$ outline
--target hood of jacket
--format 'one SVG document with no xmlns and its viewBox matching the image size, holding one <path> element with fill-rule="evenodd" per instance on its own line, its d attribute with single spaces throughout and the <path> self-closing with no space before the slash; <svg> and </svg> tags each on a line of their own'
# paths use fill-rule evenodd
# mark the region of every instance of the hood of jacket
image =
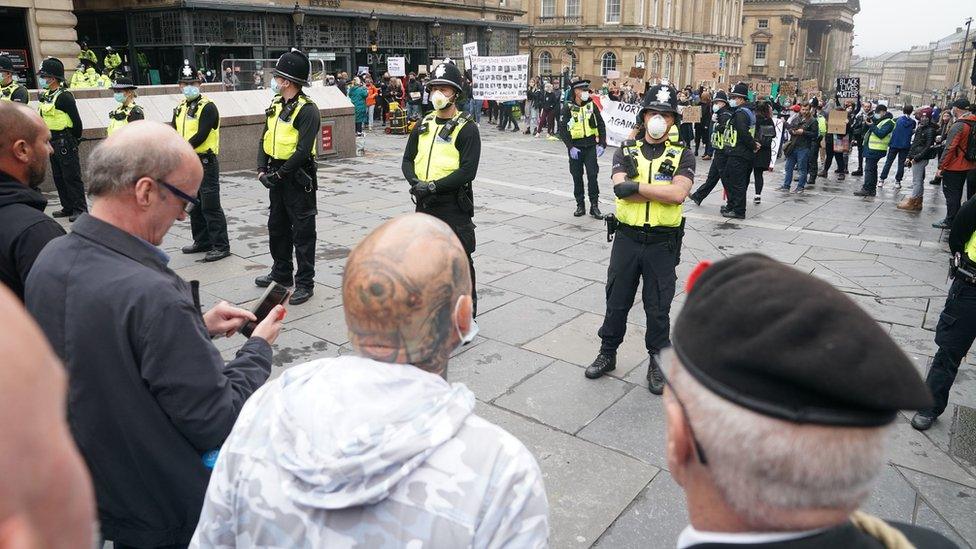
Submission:
<svg viewBox="0 0 976 549">
<path fill-rule="evenodd" d="M 319 509 L 339 509 L 382 502 L 398 483 L 419 467 L 440 445 L 453 438 L 475 407 L 475 396 L 462 384 L 451 385 L 441 378 L 410 365 L 383 363 L 360 357 L 348 356 L 316 361 L 288 370 L 282 375 L 280 391 L 275 395 L 273 423 L 270 427 L 271 451 L 278 466 L 285 474 L 284 492 L 297 503 Z"/>
<path fill-rule="evenodd" d="M 31 207 L 43 212 L 47 204 L 47 200 L 40 192 L 29 187 L 16 180 L 10 175 L 0 171 L 0 207 L 4 207 L 15 204 L 23 204 Z"/>
</svg>

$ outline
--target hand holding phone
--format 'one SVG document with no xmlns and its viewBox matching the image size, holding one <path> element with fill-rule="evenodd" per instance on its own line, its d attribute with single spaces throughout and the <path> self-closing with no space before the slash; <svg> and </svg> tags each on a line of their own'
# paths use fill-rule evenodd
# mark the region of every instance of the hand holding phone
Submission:
<svg viewBox="0 0 976 549">
<path fill-rule="evenodd" d="M 273 331 L 273 338 L 276 338 L 279 331 L 280 333 L 280 323 L 284 316 L 284 309 L 283 305 L 291 295 L 291 291 L 286 287 L 276 282 L 272 281 L 270 285 L 262 296 L 257 305 L 252 311 L 256 320 L 246 322 L 240 329 L 241 333 L 248 337 L 252 337 L 256 329 L 267 321 L 269 316 L 277 307 L 281 306 L 277 313 L 281 318 L 273 320 L 272 324 L 277 323 L 277 330 Z M 258 334 L 261 337 L 268 338 Z M 274 342 L 269 340 L 270 343 Z"/>
</svg>

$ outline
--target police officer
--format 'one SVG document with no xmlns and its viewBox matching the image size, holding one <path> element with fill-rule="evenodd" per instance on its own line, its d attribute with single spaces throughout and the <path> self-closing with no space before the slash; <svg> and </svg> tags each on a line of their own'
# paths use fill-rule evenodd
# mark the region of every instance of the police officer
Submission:
<svg viewBox="0 0 976 549">
<path fill-rule="evenodd" d="M 585 167 L 587 178 L 587 191 L 590 201 L 590 215 L 598 220 L 603 218 L 598 205 L 599 197 L 598 175 L 599 167 L 597 158 L 604 153 L 607 145 L 605 125 L 599 110 L 592 101 L 589 90 L 590 80 L 577 80 L 571 84 L 569 97 L 561 111 L 558 128 L 560 137 L 568 149 L 570 170 L 574 183 L 574 193 L 577 205 L 574 216 L 580 217 L 586 214 L 583 180 L 583 172 Z"/>
<path fill-rule="evenodd" d="M 185 98 L 174 110 L 171 124 L 195 150 L 202 164 L 204 176 L 198 194 L 200 205 L 191 210 L 190 215 L 193 243 L 182 248 L 182 253 L 187 254 L 206 252 L 203 261 L 210 262 L 220 260 L 230 255 L 225 215 L 220 204 L 219 170 L 218 158 L 220 141 L 218 106 L 200 92 L 200 81 L 195 68 L 185 59 L 178 83 Z"/>
<path fill-rule="evenodd" d="M 699 207 L 704 199 L 709 195 L 720 180 L 721 180 L 728 196 L 728 188 L 723 177 L 728 157 L 724 149 L 725 145 L 724 140 L 726 129 L 732 117 L 732 111 L 729 107 L 727 93 L 723 90 L 717 90 L 712 102 L 712 125 L 709 135 L 714 153 L 705 183 L 689 196 Z"/>
<path fill-rule="evenodd" d="M 269 189 L 270 207 L 268 222 L 270 252 L 274 261 L 270 274 L 255 278 L 255 285 L 265 288 L 273 281 L 290 287 L 294 280 L 295 288 L 289 303 L 297 306 L 313 297 L 316 237 L 315 218 L 316 214 L 317 166 L 315 161 L 320 130 L 320 118 L 318 106 L 302 92 L 302 86 L 309 85 L 310 61 L 304 53 L 294 49 L 278 58 L 270 85 L 275 94 L 266 113 L 266 122 L 258 155 L 258 177 L 262 184 Z M 297 271 L 293 263 L 293 248 Z"/>
<path fill-rule="evenodd" d="M 953 219 L 948 239 L 950 251 L 953 255 L 950 272 L 953 279 L 944 307 L 936 328 L 935 341 L 939 347 L 926 378 L 926 383 L 934 398 L 934 405 L 915 414 L 911 421 L 912 426 L 919 430 L 927 430 L 946 409 L 951 388 L 955 380 L 961 361 L 965 358 L 976 339 L 976 199 L 971 199 L 964 203 Z"/>
<path fill-rule="evenodd" d="M 117 82 L 113 84 L 111 88 L 114 92 L 114 99 L 120 104 L 117 108 L 112 110 L 109 114 L 109 122 L 107 128 L 107 135 L 111 135 L 113 132 L 131 122 L 145 118 L 142 108 L 135 103 L 136 93 L 137 88 L 128 77 L 120 77 Z"/>
<path fill-rule="evenodd" d="M 0 100 L 21 102 L 26 105 L 29 101 L 29 95 L 26 87 L 17 82 L 14 72 L 15 71 L 12 60 L 8 55 L 0 55 Z"/>
<path fill-rule="evenodd" d="M 724 217 L 740 219 L 745 219 L 747 187 L 752 173 L 756 153 L 761 145 L 754 139 L 756 123 L 755 115 L 747 103 L 748 87 L 746 83 L 740 82 L 734 85 L 729 95 L 729 105 L 733 108 L 731 122 L 727 125 L 724 140 L 724 148 L 727 158 L 723 179 L 728 189 L 727 207 L 721 212 Z"/>
<path fill-rule="evenodd" d="M 663 393 L 664 381 L 658 362 L 658 352 L 670 344 L 670 307 L 675 294 L 676 272 L 684 226 L 682 204 L 687 197 L 694 180 L 695 156 L 691 150 L 668 138 L 669 129 L 680 123 L 675 89 L 668 84 L 653 86 L 648 92 L 651 98 L 637 114 L 646 129 L 642 141 L 627 140 L 614 156 L 612 178 L 616 200 L 616 213 L 608 218 L 608 238 L 613 238 L 606 292 L 606 316 L 598 333 L 602 341 L 599 354 L 585 372 L 586 378 L 595 379 L 616 368 L 616 350 L 624 339 L 628 314 L 634 300 L 638 285 L 643 280 L 642 298 L 646 317 L 645 345 L 650 358 L 647 376 L 649 390 L 655 394 Z"/>
<path fill-rule="evenodd" d="M 98 75 L 93 68 L 93 64 L 87 58 L 78 60 L 80 61 L 70 80 L 69 88 L 74 89 L 79 89 L 96 87 Z"/>
<path fill-rule="evenodd" d="M 473 312 L 477 315 L 477 296 L 472 255 L 476 248 L 472 183 L 476 176 L 480 160 L 481 144 L 478 128 L 470 116 L 456 107 L 463 102 L 464 78 L 459 68 L 449 59 L 435 66 L 426 87 L 433 111 L 425 116 L 409 135 L 401 165 L 402 173 L 411 186 L 410 191 L 416 204 L 416 211 L 437 217 L 449 225 L 460 241 L 468 257 L 472 288 Z"/>
<path fill-rule="evenodd" d="M 81 41 L 79 45 L 80 45 L 80 51 L 78 55 L 79 61 L 86 60 L 90 62 L 92 67 L 98 64 L 98 59 L 94 51 L 89 49 L 86 41 Z"/>
<path fill-rule="evenodd" d="M 53 151 L 51 156 L 52 174 L 61 204 L 62 209 L 52 213 L 53 218 L 68 217 L 72 223 L 83 213 L 88 212 L 78 153 L 78 144 L 83 132 L 83 126 L 73 94 L 63 87 L 65 78 L 63 62 L 56 58 L 47 58 L 42 63 L 38 74 L 42 90 L 38 97 L 39 103 L 39 113 L 51 132 L 51 144 Z"/>
<path fill-rule="evenodd" d="M 120 55 L 116 52 L 115 52 L 111 46 L 106 46 L 106 54 L 103 60 L 103 67 L 107 74 L 113 73 L 117 68 L 121 66 L 122 62 Z"/>
</svg>

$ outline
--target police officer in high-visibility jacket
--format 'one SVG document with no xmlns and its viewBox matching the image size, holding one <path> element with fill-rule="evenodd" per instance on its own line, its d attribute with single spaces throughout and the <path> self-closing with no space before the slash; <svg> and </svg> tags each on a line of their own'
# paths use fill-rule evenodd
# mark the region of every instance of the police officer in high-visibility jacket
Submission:
<svg viewBox="0 0 976 549">
<path fill-rule="evenodd" d="M 0 101 L 13 101 L 25 104 L 29 103 L 29 94 L 26 87 L 17 82 L 14 73 L 15 69 L 11 58 L 6 55 L 0 55 Z"/>
<path fill-rule="evenodd" d="M 258 177 L 262 184 L 269 189 L 270 209 L 268 223 L 270 251 L 273 261 L 271 272 L 255 279 L 255 285 L 266 288 L 273 281 L 287 286 L 296 285 L 289 304 L 298 305 L 310 300 L 314 292 L 316 230 L 315 223 L 316 213 L 317 167 L 316 158 L 320 136 L 320 116 L 318 107 L 302 90 L 302 86 L 309 85 L 310 61 L 303 52 L 293 50 L 282 55 L 277 61 L 270 84 L 275 95 L 266 111 L 266 122 L 262 135 L 258 156 Z"/>
<path fill-rule="evenodd" d="M 86 60 L 91 62 L 91 66 L 96 66 L 98 62 L 98 58 L 93 50 L 89 49 L 86 41 L 81 41 L 79 45 L 80 49 L 78 56 L 79 61 L 82 60 Z"/>
<path fill-rule="evenodd" d="M 658 353 L 670 344 L 670 309 L 676 286 L 676 267 L 680 260 L 680 249 L 684 226 L 682 205 L 692 186 L 695 173 L 695 157 L 692 151 L 666 137 L 670 128 L 680 123 L 675 89 L 668 84 L 653 86 L 649 91 L 650 97 L 638 114 L 646 130 L 641 141 L 625 141 L 614 157 L 612 175 L 616 200 L 616 214 L 607 218 L 608 238 L 613 238 L 606 291 L 606 315 L 598 334 L 602 341 L 599 354 L 585 372 L 586 378 L 595 379 L 615 369 L 617 349 L 624 339 L 629 311 L 633 304 L 638 286 L 642 282 L 642 297 L 646 318 L 645 344 L 650 358 L 647 378 L 649 390 L 655 394 L 663 393 L 664 381 L 658 361 Z"/>
<path fill-rule="evenodd" d="M 590 80 L 578 80 L 571 84 L 569 99 L 563 105 L 558 125 L 560 137 L 568 149 L 570 170 L 574 183 L 574 194 L 577 206 L 573 216 L 580 217 L 586 214 L 585 199 L 588 194 L 590 202 L 590 215 L 598 220 L 603 218 L 599 205 L 599 189 L 598 180 L 599 166 L 597 158 L 604 153 L 607 145 L 605 124 L 599 110 L 590 97 Z M 584 195 L 583 176 L 584 166 L 587 174 L 587 187 Z"/>
<path fill-rule="evenodd" d="M 98 76 L 97 72 L 93 68 L 94 65 L 87 59 L 80 59 L 78 65 L 71 77 L 69 85 L 69 89 L 80 89 L 96 87 L 96 83 Z"/>
<path fill-rule="evenodd" d="M 42 90 L 39 94 L 39 113 L 51 132 L 51 144 L 53 151 L 51 158 L 52 174 L 61 204 L 61 210 L 52 213 L 53 218 L 68 217 L 72 223 L 83 213 L 87 212 L 84 184 L 82 179 L 78 149 L 79 141 L 83 132 L 83 126 L 73 94 L 64 88 L 65 73 L 63 64 L 58 58 L 47 58 L 42 63 L 38 73 Z"/>
<path fill-rule="evenodd" d="M 475 226 L 472 221 L 474 210 L 472 183 L 476 176 L 480 160 L 481 144 L 478 126 L 470 116 L 456 107 L 463 102 L 464 78 L 459 68 L 449 59 L 434 67 L 426 88 L 433 108 L 410 133 L 402 159 L 401 171 L 411 187 L 410 192 L 416 204 L 416 211 L 437 217 L 450 226 L 460 241 L 468 257 L 472 289 L 473 311 L 477 315 L 477 298 L 475 273 L 472 257 L 476 247 Z"/>
<path fill-rule="evenodd" d="M 114 99 L 119 103 L 118 107 L 112 110 L 109 114 L 109 120 L 107 128 L 107 135 L 111 135 L 115 131 L 129 123 L 137 120 L 141 120 L 145 118 L 143 109 L 135 103 L 137 86 L 136 87 L 128 77 L 121 77 L 111 87 L 114 93 Z"/>
<path fill-rule="evenodd" d="M 105 56 L 103 60 L 103 69 L 109 73 L 113 72 L 122 65 L 122 61 L 121 57 L 111 46 L 107 46 Z"/>
<path fill-rule="evenodd" d="M 728 104 L 728 96 L 724 90 L 717 90 L 712 102 L 712 125 L 709 135 L 714 153 L 710 165 L 706 180 L 690 197 L 699 207 L 703 200 L 709 195 L 720 180 L 721 180 L 727 196 L 728 188 L 723 176 L 728 157 L 725 151 L 724 136 L 733 113 Z"/>
<path fill-rule="evenodd" d="M 724 138 L 725 152 L 728 158 L 722 179 L 728 190 L 727 206 L 720 211 L 723 217 L 741 219 L 745 218 L 746 206 L 746 194 L 755 161 L 755 156 L 761 144 L 755 139 L 756 118 L 748 102 L 748 85 L 742 82 L 735 84 L 729 94 L 729 103 L 733 110 L 732 118 L 727 126 Z"/>
<path fill-rule="evenodd" d="M 178 83 L 185 98 L 174 110 L 171 124 L 193 147 L 202 164 L 204 174 L 198 194 L 200 206 L 191 210 L 190 215 L 193 243 L 182 248 L 182 253 L 187 254 L 206 252 L 204 260 L 208 262 L 220 260 L 230 255 L 226 218 L 221 206 L 220 197 L 218 156 L 220 144 L 220 119 L 217 105 L 199 92 L 201 83 L 195 68 L 185 59 Z"/>
<path fill-rule="evenodd" d="M 854 196 L 869 197 L 876 197 L 878 177 L 878 166 L 880 159 L 886 157 L 894 128 L 896 124 L 886 105 L 878 104 L 872 117 L 866 119 L 866 126 L 864 140 L 864 172 L 862 188 L 854 192 Z"/>
</svg>

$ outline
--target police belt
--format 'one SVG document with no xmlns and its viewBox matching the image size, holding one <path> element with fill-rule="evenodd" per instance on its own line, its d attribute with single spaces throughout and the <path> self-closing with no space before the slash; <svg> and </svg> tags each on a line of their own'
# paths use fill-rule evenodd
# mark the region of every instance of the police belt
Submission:
<svg viewBox="0 0 976 549">
<path fill-rule="evenodd" d="M 66 139 L 76 139 L 68 128 L 63 130 L 59 130 L 51 131 L 51 141 L 58 141 Z"/>
<path fill-rule="evenodd" d="M 200 153 L 197 153 L 197 155 L 201 160 L 204 159 L 211 159 L 216 157 L 216 155 L 212 150 L 208 150 L 208 151 Z"/>
<path fill-rule="evenodd" d="M 675 227 L 652 226 L 648 225 L 638 226 L 634 226 L 621 223 L 617 227 L 616 231 L 622 233 L 632 240 L 643 243 L 667 243 L 675 241 L 680 235 L 682 229 L 681 226 Z"/>
</svg>

